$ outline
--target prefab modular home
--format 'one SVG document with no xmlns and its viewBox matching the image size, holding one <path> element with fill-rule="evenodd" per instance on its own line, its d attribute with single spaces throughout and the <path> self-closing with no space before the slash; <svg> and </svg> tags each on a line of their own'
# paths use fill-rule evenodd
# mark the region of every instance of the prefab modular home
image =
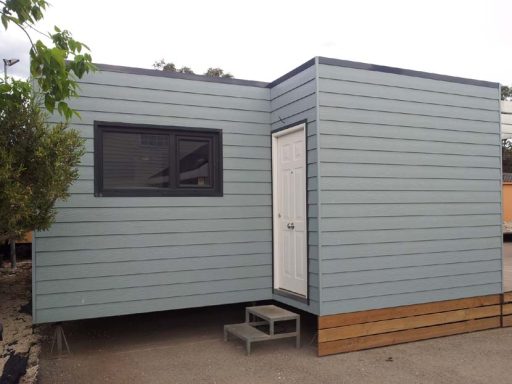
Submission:
<svg viewBox="0 0 512 384">
<path fill-rule="evenodd" d="M 333 59 L 316 57 L 271 83 L 208 77 L 105 65 L 80 81 L 80 97 L 70 103 L 81 115 L 70 123 L 86 140 L 87 151 L 79 168 L 80 178 L 72 187 L 70 199 L 58 203 L 57 220 L 50 230 L 34 235 L 33 314 L 35 323 L 41 323 L 272 299 L 318 316 L 319 355 L 501 326 L 502 278 L 500 87 L 495 83 Z"/>
</svg>

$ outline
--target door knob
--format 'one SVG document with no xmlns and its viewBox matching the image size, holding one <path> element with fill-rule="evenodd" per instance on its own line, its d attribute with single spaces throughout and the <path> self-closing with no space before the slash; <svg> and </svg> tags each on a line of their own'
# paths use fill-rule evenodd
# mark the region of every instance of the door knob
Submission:
<svg viewBox="0 0 512 384">
<path fill-rule="evenodd" d="M 292 229 L 293 231 L 294 227 L 294 223 L 288 223 L 287 226 L 288 229 Z"/>
</svg>

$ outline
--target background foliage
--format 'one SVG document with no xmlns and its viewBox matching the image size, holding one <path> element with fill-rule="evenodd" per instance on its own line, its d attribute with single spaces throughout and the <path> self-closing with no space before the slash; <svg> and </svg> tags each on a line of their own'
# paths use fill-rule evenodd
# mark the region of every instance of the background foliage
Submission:
<svg viewBox="0 0 512 384">
<path fill-rule="evenodd" d="M 0 18 L 5 31 L 11 26 L 20 28 L 24 32 L 31 44 L 30 55 L 31 62 L 30 67 L 30 73 L 37 83 L 45 108 L 52 113 L 55 109 L 68 120 L 76 113 L 67 103 L 67 99 L 77 95 L 78 86 L 76 79 L 93 70 L 92 58 L 86 45 L 74 39 L 69 31 L 62 30 L 55 25 L 53 33 L 44 33 L 36 29 L 35 24 L 44 18 L 44 12 L 50 4 L 44 0 L 0 0 Z M 35 32 L 51 44 L 46 44 L 40 39 L 34 40 L 32 36 Z"/>
<path fill-rule="evenodd" d="M 177 68 L 174 63 L 170 62 L 166 62 L 163 58 L 159 60 L 154 62 L 153 67 L 156 69 L 160 70 L 180 73 L 195 74 L 195 73 L 190 67 L 184 66 L 180 68 Z M 212 77 L 233 78 L 232 74 L 224 71 L 223 69 L 219 68 L 210 67 L 203 75 Z"/>
<path fill-rule="evenodd" d="M 44 230 L 49 228 L 55 217 L 54 203 L 58 199 L 64 199 L 69 196 L 68 189 L 71 184 L 78 176 L 77 166 L 84 152 L 83 141 L 76 130 L 67 130 L 65 124 L 58 124 L 50 127 L 47 123 L 45 113 L 39 108 L 32 96 L 31 88 L 28 82 L 14 80 L 8 83 L 0 84 L 0 91 L 2 95 L 0 99 L 0 218 L 0 240 L 15 239 L 28 230 Z"/>
</svg>

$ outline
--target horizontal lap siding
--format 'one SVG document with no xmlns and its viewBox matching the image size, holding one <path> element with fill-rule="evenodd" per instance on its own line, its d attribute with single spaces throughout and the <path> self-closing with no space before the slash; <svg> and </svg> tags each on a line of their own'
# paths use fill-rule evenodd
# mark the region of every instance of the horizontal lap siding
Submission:
<svg viewBox="0 0 512 384">
<path fill-rule="evenodd" d="M 270 90 L 262 88 L 101 71 L 81 81 L 80 98 L 72 101 L 72 107 L 80 111 L 81 118 L 70 123 L 85 139 L 86 152 L 78 169 L 80 178 L 71 188 L 71 198 L 57 203 L 57 219 L 51 230 L 37 234 L 35 266 L 35 319 L 38 323 L 239 302 L 270 299 L 272 283 L 271 233 Z M 94 197 L 94 135 L 93 124 L 95 120 L 134 123 L 223 129 L 224 197 Z"/>
<path fill-rule="evenodd" d="M 309 304 L 302 303 L 282 296 L 274 295 L 274 299 L 298 308 L 317 314 L 319 313 L 318 242 L 318 214 L 316 193 L 318 189 L 317 166 L 317 149 L 316 92 L 316 65 L 310 67 L 275 86 L 271 90 L 271 125 L 272 131 L 303 120 L 307 120 L 307 148 L 308 176 L 307 180 L 308 198 L 308 228 L 309 260 Z"/>
<path fill-rule="evenodd" d="M 319 145 L 321 204 L 321 314 L 325 315 L 491 294 L 501 292 L 501 174 L 499 128 L 499 99 L 497 89 L 326 65 L 319 65 Z"/>
</svg>

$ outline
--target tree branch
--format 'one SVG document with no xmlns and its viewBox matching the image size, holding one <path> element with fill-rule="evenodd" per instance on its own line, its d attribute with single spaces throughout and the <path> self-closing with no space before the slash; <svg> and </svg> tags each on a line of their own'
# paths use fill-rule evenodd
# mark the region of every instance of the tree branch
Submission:
<svg viewBox="0 0 512 384">
<path fill-rule="evenodd" d="M 35 46 L 31 37 L 28 32 L 27 32 L 23 26 L 18 23 L 14 22 L 14 24 L 18 26 L 26 35 L 29 40 L 32 47 L 33 48 L 35 48 Z"/>
<path fill-rule="evenodd" d="M 51 39 L 51 37 L 50 33 L 46 33 L 42 32 L 41 31 L 37 29 L 33 26 L 29 24 L 27 24 L 28 27 L 35 31 L 43 36 Z"/>
</svg>

